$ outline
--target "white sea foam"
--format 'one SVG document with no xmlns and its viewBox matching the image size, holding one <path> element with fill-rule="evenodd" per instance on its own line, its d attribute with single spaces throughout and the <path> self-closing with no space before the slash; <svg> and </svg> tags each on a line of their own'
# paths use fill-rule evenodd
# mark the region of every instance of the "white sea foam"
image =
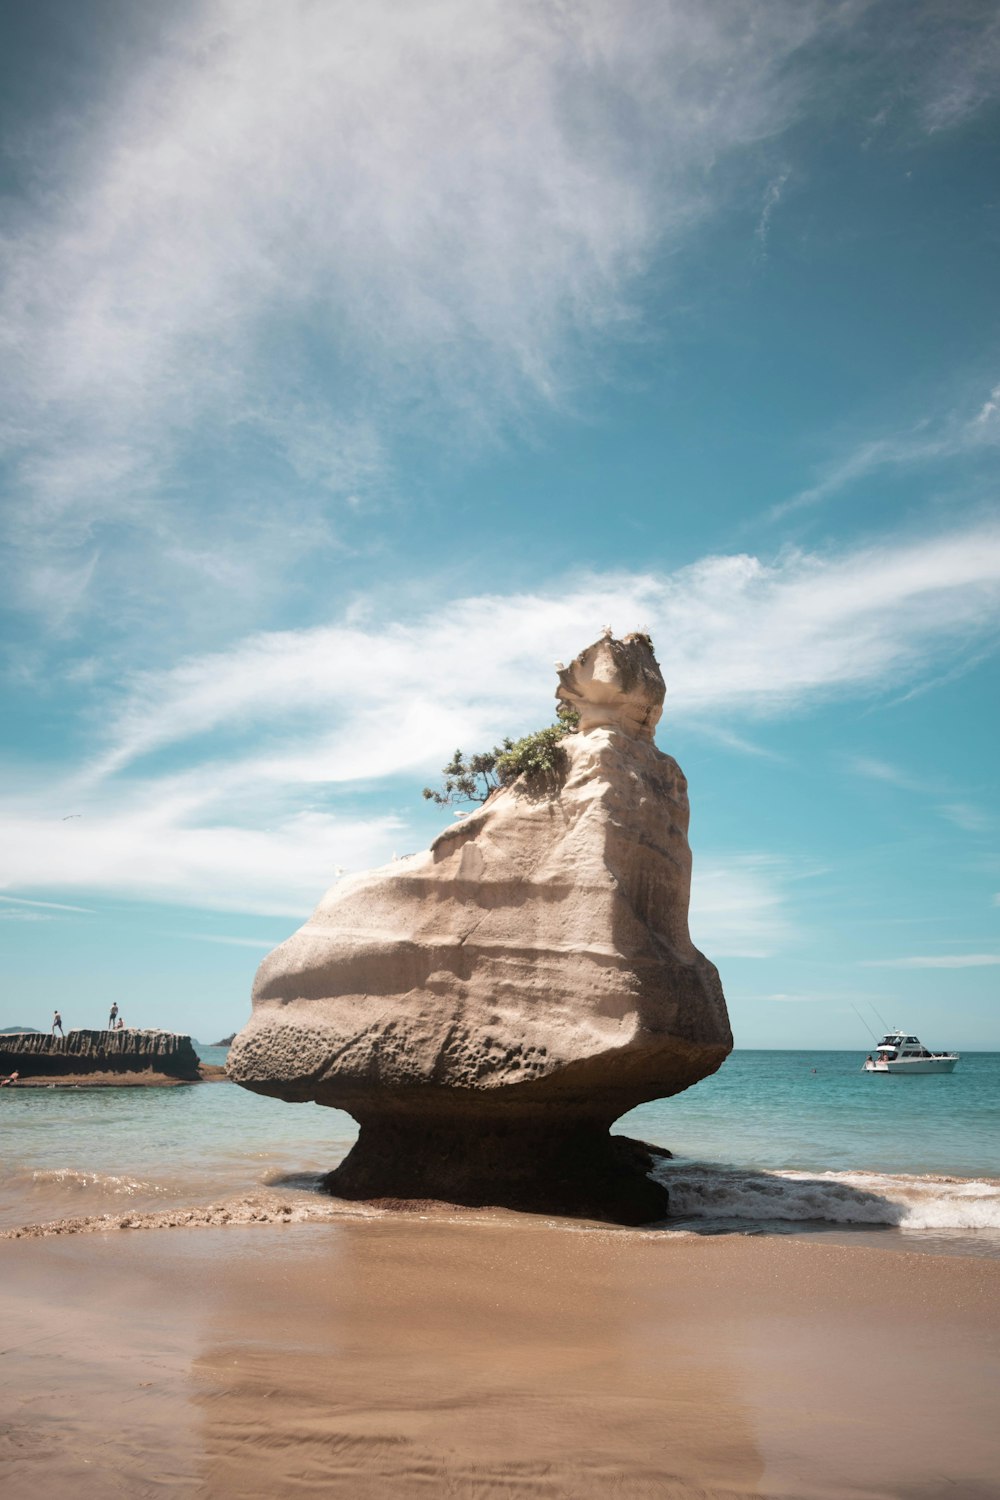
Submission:
<svg viewBox="0 0 1000 1500">
<path fill-rule="evenodd" d="M 670 1218 L 681 1220 L 823 1222 L 843 1224 L 888 1225 L 910 1230 L 1000 1230 L 1000 1181 L 852 1172 L 755 1171 L 680 1160 L 659 1165 L 654 1175 L 670 1190 Z"/>
<path fill-rule="evenodd" d="M 16 1186 L 63 1189 L 73 1192 L 81 1192 L 119 1196 L 156 1195 L 169 1191 L 165 1186 L 129 1177 L 76 1170 L 69 1168 L 35 1169 L 26 1168 L 8 1174 L 7 1180 Z"/>
</svg>

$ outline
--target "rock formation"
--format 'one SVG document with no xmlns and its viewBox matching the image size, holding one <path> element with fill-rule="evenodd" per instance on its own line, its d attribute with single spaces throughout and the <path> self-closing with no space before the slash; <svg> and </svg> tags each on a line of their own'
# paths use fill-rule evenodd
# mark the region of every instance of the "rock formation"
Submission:
<svg viewBox="0 0 1000 1500">
<path fill-rule="evenodd" d="M 620 641 L 606 635 L 561 671 L 557 696 L 580 713 L 579 730 L 565 738 L 561 769 L 542 784 L 517 780 L 436 839 L 428 851 L 336 884 L 303 927 L 263 961 L 254 986 L 252 1018 L 229 1051 L 228 1074 L 245 1087 L 290 1101 L 312 1100 L 347 1110 L 360 1124 L 359 1142 L 327 1182 L 332 1191 L 351 1198 L 432 1198 L 581 1214 L 635 1223 L 663 1216 L 667 1193 L 648 1177 L 649 1151 L 608 1132 L 613 1120 L 637 1104 L 681 1091 L 717 1069 L 733 1045 L 717 970 L 692 944 L 688 933 L 689 871 L 687 783 L 675 761 L 652 744 L 665 689 L 648 637 L 635 634 Z"/>
<path fill-rule="evenodd" d="M 199 1061 L 190 1037 L 163 1031 L 81 1029 L 68 1032 L 65 1037 L 36 1032 L 7 1034 L 0 1038 L 0 1075 L 18 1071 L 22 1079 L 79 1077 L 83 1082 L 86 1075 L 154 1073 L 169 1078 L 193 1081 L 200 1078 Z"/>
</svg>

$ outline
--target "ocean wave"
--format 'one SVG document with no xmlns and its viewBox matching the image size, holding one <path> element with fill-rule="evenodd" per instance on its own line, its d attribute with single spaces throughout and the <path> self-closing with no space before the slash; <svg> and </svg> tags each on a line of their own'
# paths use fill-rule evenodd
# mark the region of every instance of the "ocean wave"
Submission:
<svg viewBox="0 0 1000 1500">
<path fill-rule="evenodd" d="M 824 1222 L 849 1225 L 887 1225 L 909 1230 L 1000 1230 L 1000 1181 L 855 1172 L 758 1171 L 674 1160 L 660 1163 L 652 1175 L 669 1189 L 671 1220 L 779 1222 Z"/>
<path fill-rule="evenodd" d="M 12 1187 L 64 1190 L 68 1192 L 115 1196 L 155 1196 L 170 1191 L 165 1185 L 140 1180 L 130 1177 L 64 1168 L 42 1169 L 23 1168 L 5 1174 L 5 1184 Z"/>
<path fill-rule="evenodd" d="M 347 1203 L 332 1198 L 290 1201 L 277 1195 L 257 1194 L 250 1197 L 236 1197 L 206 1205 L 152 1211 L 67 1217 L 43 1223 L 28 1223 L 0 1229 L 0 1240 L 32 1238 L 126 1230 L 221 1227 L 258 1227 L 269 1224 L 330 1223 L 345 1219 L 387 1218 L 393 1211 L 374 1204 Z"/>
</svg>

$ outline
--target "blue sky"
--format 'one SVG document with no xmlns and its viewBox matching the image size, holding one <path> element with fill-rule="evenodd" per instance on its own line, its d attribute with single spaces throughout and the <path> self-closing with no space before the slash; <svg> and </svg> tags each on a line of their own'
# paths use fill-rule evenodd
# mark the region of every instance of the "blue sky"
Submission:
<svg viewBox="0 0 1000 1500">
<path fill-rule="evenodd" d="M 443 820 L 419 795 L 449 755 L 549 721 L 555 670 L 608 625 L 651 630 L 669 688 L 658 743 L 678 757 L 691 782 L 695 941 L 720 965 L 739 1046 L 867 1046 L 855 1008 L 917 1030 L 929 1044 L 1000 1049 L 1000 875 L 997 746 L 1000 143 L 1000 26 L 993 5 L 928 3 L 526 3 L 167 3 L 141 12 L 119 0 L 7 6 L 0 131 L 5 746 L 0 845 L 3 1025 L 99 1024 L 112 998 L 130 1023 L 176 1027 L 208 1040 L 243 1024 L 255 963 L 302 920 L 334 878 L 424 846 Z"/>
</svg>

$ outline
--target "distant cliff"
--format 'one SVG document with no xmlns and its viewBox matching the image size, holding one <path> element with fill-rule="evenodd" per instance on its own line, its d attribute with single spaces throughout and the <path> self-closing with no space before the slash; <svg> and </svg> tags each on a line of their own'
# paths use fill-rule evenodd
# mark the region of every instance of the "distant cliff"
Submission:
<svg viewBox="0 0 1000 1500">
<path fill-rule="evenodd" d="M 72 1030 L 64 1037 L 28 1032 L 0 1035 L 0 1076 L 18 1071 L 22 1079 L 51 1077 L 82 1076 L 90 1074 L 154 1074 L 176 1079 L 193 1081 L 200 1078 L 199 1061 L 189 1036 L 165 1032 L 124 1029 L 119 1031 L 99 1030 Z"/>
</svg>

